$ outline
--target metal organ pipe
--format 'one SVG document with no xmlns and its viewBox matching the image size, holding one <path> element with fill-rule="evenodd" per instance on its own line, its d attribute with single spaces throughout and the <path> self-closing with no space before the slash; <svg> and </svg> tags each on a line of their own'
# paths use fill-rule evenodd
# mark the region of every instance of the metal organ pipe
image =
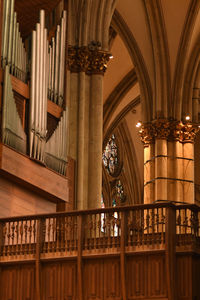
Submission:
<svg viewBox="0 0 200 300">
<path fill-rule="evenodd" d="M 32 52 L 31 83 L 31 89 L 30 98 L 31 112 L 29 125 L 30 139 L 30 156 L 44 163 L 44 151 L 46 141 L 47 123 L 47 101 L 48 79 L 47 75 L 48 69 L 48 51 L 47 30 L 44 26 L 45 18 L 45 14 L 44 10 L 40 10 L 40 23 L 36 23 L 36 32 L 33 32 L 32 39 Z"/>
<path fill-rule="evenodd" d="M 29 118 L 29 147 L 30 157 L 40 161 L 61 174 L 65 175 L 67 162 L 67 109 L 64 110 L 57 127 L 51 137 L 46 142 L 47 126 L 47 100 L 48 98 L 63 108 L 64 86 L 65 56 L 66 40 L 66 11 L 63 12 L 60 25 L 57 26 L 55 37 L 53 37 L 49 46 L 47 35 L 47 30 L 45 27 L 45 13 L 42 9 L 40 12 L 40 22 L 36 24 L 36 29 L 32 34 L 31 70 Z M 14 11 L 14 0 L 4 0 L 3 27 L 2 38 L 1 63 L 5 71 L 2 126 L 2 134 L 3 142 L 26 154 L 26 138 L 16 106 L 12 91 L 10 73 L 23 81 L 26 81 L 26 77 L 28 59 L 19 29 L 19 24 L 17 21 L 17 15 Z"/>
<path fill-rule="evenodd" d="M 32 37 L 31 64 L 31 86 L 30 93 L 31 91 L 30 97 L 31 101 L 30 102 L 30 110 L 29 125 L 30 151 L 30 155 L 32 158 L 33 154 L 33 149 L 34 135 L 36 131 L 35 122 L 35 103 L 33 99 L 35 99 L 36 95 L 36 89 L 35 85 L 36 81 L 36 31 L 33 31 L 32 33 Z"/>
<path fill-rule="evenodd" d="M 54 92 L 53 88 L 54 80 L 55 64 L 55 39 L 53 36 L 52 41 L 52 71 L 51 69 L 52 73 L 51 75 L 50 73 L 51 79 L 51 98 L 50 100 L 54 101 Z"/>
<path fill-rule="evenodd" d="M 11 64 L 11 59 L 12 51 L 13 35 L 14 18 L 14 0 L 11 0 L 10 11 L 10 23 L 9 30 L 8 47 L 7 62 L 10 66 Z"/>
<path fill-rule="evenodd" d="M 2 137 L 3 143 L 4 143 L 23 153 L 26 153 L 26 135 L 22 126 L 21 120 L 18 114 L 12 90 L 12 86 L 11 82 L 9 66 L 7 65 L 5 68 L 4 82 L 3 103 L 2 124 Z"/>
<path fill-rule="evenodd" d="M 10 73 L 17 77 L 21 80 L 25 82 L 26 80 L 26 69 L 27 57 L 26 53 L 19 30 L 19 25 L 17 22 L 17 15 L 14 11 L 14 0 L 4 0 L 3 12 L 2 41 L 1 58 L 1 62 L 3 69 L 7 65 L 9 65 L 9 69 Z"/>
<path fill-rule="evenodd" d="M 65 56 L 66 38 L 66 10 L 65 12 L 64 10 L 63 15 L 61 22 L 61 39 L 60 56 L 59 73 L 59 81 L 58 98 L 58 105 L 61 106 L 63 105 L 64 89 L 64 79 L 65 61 Z"/>
<path fill-rule="evenodd" d="M 49 52 L 51 57 L 50 61 L 49 76 L 50 76 L 49 83 L 49 90 L 50 100 L 61 106 L 63 105 L 64 87 L 64 72 L 65 58 L 66 36 L 66 20 L 67 16 L 66 11 L 63 11 L 63 15 L 61 19 L 61 25 L 57 25 L 57 28 L 55 36 L 56 36 L 56 40 L 54 37 L 52 38 Z"/>
<path fill-rule="evenodd" d="M 45 159 L 45 164 L 50 168 L 63 175 L 66 175 L 67 157 L 67 128 L 68 126 L 67 109 L 63 111 L 63 114 L 55 131 L 46 144 Z"/>
</svg>

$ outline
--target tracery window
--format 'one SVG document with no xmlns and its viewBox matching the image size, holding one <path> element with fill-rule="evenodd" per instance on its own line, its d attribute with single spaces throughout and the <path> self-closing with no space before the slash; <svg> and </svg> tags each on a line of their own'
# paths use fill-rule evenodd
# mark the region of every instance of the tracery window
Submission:
<svg viewBox="0 0 200 300">
<path fill-rule="evenodd" d="M 120 179 L 118 179 L 115 184 L 113 191 L 114 197 L 115 197 L 114 199 L 116 204 L 123 203 L 125 200 L 124 188 L 122 183 Z"/>
<path fill-rule="evenodd" d="M 117 167 L 119 163 L 118 152 L 119 152 L 118 149 L 116 142 L 116 139 L 114 134 L 113 133 L 109 140 L 104 150 L 102 158 L 103 162 L 104 165 L 109 174 L 113 175 L 114 174 Z"/>
<path fill-rule="evenodd" d="M 104 149 L 102 157 L 103 164 L 105 168 L 106 172 L 104 176 L 105 176 L 107 182 L 106 191 L 107 198 L 106 201 L 106 206 L 111 206 L 115 207 L 116 206 L 121 205 L 125 202 L 126 198 L 124 188 L 122 171 L 123 173 L 123 160 L 122 162 L 120 153 L 123 153 L 123 149 L 120 150 L 120 144 L 118 139 L 116 135 L 113 133 L 110 137 Z M 104 186 L 104 193 L 105 191 L 105 184 Z"/>
</svg>

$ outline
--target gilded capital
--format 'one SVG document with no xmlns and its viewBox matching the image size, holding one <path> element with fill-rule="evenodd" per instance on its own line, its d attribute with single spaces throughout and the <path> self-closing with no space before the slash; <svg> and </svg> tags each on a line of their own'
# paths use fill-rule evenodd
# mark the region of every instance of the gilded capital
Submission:
<svg viewBox="0 0 200 300">
<path fill-rule="evenodd" d="M 89 62 L 88 58 L 89 56 L 89 52 L 87 47 L 83 46 L 84 47 L 69 46 L 68 48 L 68 52 L 67 63 L 68 67 L 71 72 L 84 72 L 87 70 Z"/>
<path fill-rule="evenodd" d="M 198 124 L 189 122 L 183 123 L 180 121 L 163 119 L 159 119 L 142 125 L 142 126 L 139 132 L 141 139 L 145 146 L 147 146 L 150 144 L 155 142 L 155 139 L 162 139 L 174 141 L 178 141 L 184 143 L 188 142 L 193 143 L 196 135 L 199 130 Z"/>
<path fill-rule="evenodd" d="M 98 49 L 98 47 L 84 46 L 80 47 L 74 46 L 69 46 L 68 49 L 68 54 L 67 63 L 68 67 L 71 72 L 85 72 L 89 75 L 94 74 L 99 74 L 103 75 L 105 72 L 107 68 L 107 64 L 109 60 L 110 56 L 110 53 Z"/>
</svg>

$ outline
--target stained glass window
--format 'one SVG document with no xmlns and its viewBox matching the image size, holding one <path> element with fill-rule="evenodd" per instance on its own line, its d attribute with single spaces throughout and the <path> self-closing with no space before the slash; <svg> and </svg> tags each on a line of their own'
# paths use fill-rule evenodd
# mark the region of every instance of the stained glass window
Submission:
<svg viewBox="0 0 200 300">
<path fill-rule="evenodd" d="M 105 232 L 105 214 L 103 213 L 101 213 L 101 232 Z M 105 208 L 104 199 L 103 198 L 103 194 L 101 194 L 101 208 Z"/>
<path fill-rule="evenodd" d="M 123 186 L 120 180 L 117 180 L 115 187 L 116 191 L 116 194 L 117 198 L 121 201 L 119 202 L 124 202 L 125 200 L 125 198 Z"/>
<path fill-rule="evenodd" d="M 115 136 L 113 133 L 107 144 L 103 153 L 102 159 L 105 167 L 107 170 L 111 175 L 114 174 L 116 168 L 119 162 L 118 159 L 118 151 L 116 143 Z"/>
</svg>

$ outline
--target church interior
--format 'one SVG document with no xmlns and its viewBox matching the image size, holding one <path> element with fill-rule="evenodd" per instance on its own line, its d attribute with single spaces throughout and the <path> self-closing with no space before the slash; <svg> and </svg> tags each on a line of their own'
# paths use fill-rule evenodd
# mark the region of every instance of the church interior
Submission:
<svg viewBox="0 0 200 300">
<path fill-rule="evenodd" d="M 1 53 L 0 72 L 0 290 L 0 300 L 190 300 L 200 300 L 200 71 L 200 0 L 0 0 L 0 49 Z"/>
</svg>

